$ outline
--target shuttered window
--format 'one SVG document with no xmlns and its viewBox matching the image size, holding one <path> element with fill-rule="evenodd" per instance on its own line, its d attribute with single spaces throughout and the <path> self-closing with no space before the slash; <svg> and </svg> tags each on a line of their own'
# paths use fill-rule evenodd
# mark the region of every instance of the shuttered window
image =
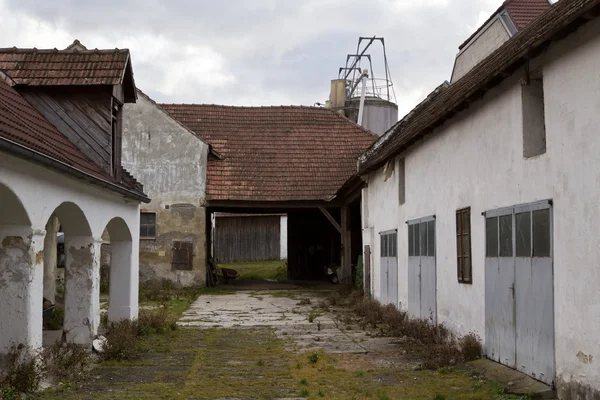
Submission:
<svg viewBox="0 0 600 400">
<path fill-rule="evenodd" d="M 156 238 L 156 214 L 152 213 L 142 212 L 140 216 L 140 238 Z"/>
<path fill-rule="evenodd" d="M 457 252 L 457 271 L 458 281 L 462 283 L 472 283 L 472 268 L 471 245 L 470 213 L 470 208 L 468 208 L 456 211 Z"/>
<path fill-rule="evenodd" d="M 172 251 L 172 270 L 193 270 L 193 242 L 179 241 L 174 241 Z"/>
</svg>

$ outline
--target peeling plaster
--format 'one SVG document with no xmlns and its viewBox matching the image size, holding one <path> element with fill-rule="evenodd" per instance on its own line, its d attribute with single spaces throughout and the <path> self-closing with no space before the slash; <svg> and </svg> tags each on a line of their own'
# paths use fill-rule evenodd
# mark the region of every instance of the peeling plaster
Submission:
<svg viewBox="0 0 600 400">
<path fill-rule="evenodd" d="M 576 355 L 579 360 L 582 364 L 591 364 L 593 361 L 593 356 L 591 355 L 587 355 L 581 351 L 578 351 L 580 352 Z"/>
</svg>

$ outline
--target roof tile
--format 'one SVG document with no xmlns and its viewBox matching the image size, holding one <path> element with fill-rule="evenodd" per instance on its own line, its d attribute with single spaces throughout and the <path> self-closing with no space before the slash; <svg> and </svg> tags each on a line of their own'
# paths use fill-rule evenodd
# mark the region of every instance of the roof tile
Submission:
<svg viewBox="0 0 600 400">
<path fill-rule="evenodd" d="M 329 200 L 356 170 L 356 158 L 375 141 L 376 136 L 333 111 L 325 108 L 284 106 L 280 107 L 237 107 L 210 105 L 164 104 L 160 106 L 198 135 L 204 138 L 223 156 L 223 160 L 209 161 L 207 177 L 207 200 L 266 201 Z"/>
</svg>

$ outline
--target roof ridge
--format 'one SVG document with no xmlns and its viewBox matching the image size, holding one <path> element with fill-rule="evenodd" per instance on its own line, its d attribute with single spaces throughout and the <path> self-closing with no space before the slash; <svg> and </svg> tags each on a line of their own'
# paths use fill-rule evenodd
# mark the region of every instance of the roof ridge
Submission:
<svg viewBox="0 0 600 400">
<path fill-rule="evenodd" d="M 11 53 L 18 54 L 37 53 L 46 54 L 50 53 L 55 54 L 105 54 L 118 53 L 118 54 L 130 52 L 129 48 L 118 49 L 120 48 L 108 49 L 97 49 L 77 50 L 58 50 L 57 48 L 49 49 L 39 49 L 35 47 L 31 48 L 25 48 L 10 47 L 6 48 L 0 48 L 0 53 Z"/>
<path fill-rule="evenodd" d="M 289 109 L 326 109 L 328 108 L 315 106 L 297 105 L 274 105 L 266 106 L 262 105 L 258 106 L 250 106 L 228 105 L 209 103 L 158 103 L 159 105 L 164 106 L 177 106 L 200 107 L 209 107 L 228 108 L 251 109 L 274 109 L 278 108 Z"/>
</svg>

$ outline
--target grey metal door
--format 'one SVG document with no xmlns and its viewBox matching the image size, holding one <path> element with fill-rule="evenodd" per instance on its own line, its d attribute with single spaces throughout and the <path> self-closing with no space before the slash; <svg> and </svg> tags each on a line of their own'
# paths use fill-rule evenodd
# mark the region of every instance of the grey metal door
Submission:
<svg viewBox="0 0 600 400">
<path fill-rule="evenodd" d="M 380 282 L 381 292 L 381 299 L 382 304 L 392 304 L 398 307 L 398 271 L 397 248 L 397 230 L 381 232 L 381 256 L 380 260 L 381 270 Z"/>
<path fill-rule="evenodd" d="M 516 338 L 516 361 L 517 369 L 541 381 L 552 384 L 555 378 L 554 339 L 554 309 L 552 243 L 552 211 L 549 202 L 540 204 L 524 206 L 515 208 L 516 253 L 515 264 Z"/>
<path fill-rule="evenodd" d="M 493 360 L 513 368 L 516 367 L 515 317 L 514 278 L 515 271 L 514 267 L 512 223 L 513 217 L 512 209 L 498 212 L 491 212 L 486 214 L 486 251 L 485 274 L 485 303 L 486 329 L 485 339 L 487 356 Z"/>
<path fill-rule="evenodd" d="M 545 383 L 552 384 L 555 378 L 554 337 L 554 309 L 552 243 L 552 211 L 550 201 L 532 204 L 486 213 L 486 241 L 488 257 L 486 259 L 486 352 L 489 357 L 504 364 L 517 369 Z M 494 242 L 498 242 L 498 250 L 494 246 Z M 498 257 L 493 257 L 497 250 Z"/>
<path fill-rule="evenodd" d="M 408 269 L 409 291 L 409 314 L 415 318 L 427 319 L 434 323 L 437 323 L 437 280 L 435 254 L 435 217 L 428 217 L 409 222 L 409 254 Z"/>
</svg>

